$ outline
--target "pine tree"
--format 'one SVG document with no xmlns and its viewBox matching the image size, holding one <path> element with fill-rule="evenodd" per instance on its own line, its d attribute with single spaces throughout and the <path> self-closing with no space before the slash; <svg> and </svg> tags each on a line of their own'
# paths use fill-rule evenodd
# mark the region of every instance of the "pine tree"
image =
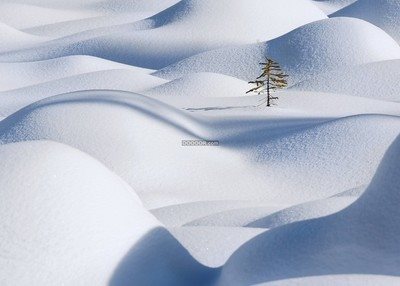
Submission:
<svg viewBox="0 0 400 286">
<path fill-rule="evenodd" d="M 262 73 L 255 81 L 251 81 L 248 83 L 257 85 L 245 93 L 247 94 L 253 92 L 259 94 L 266 94 L 268 95 L 260 100 L 262 101 L 259 106 L 267 103 L 266 107 L 270 107 L 272 102 L 278 99 L 278 97 L 271 96 L 271 92 L 280 89 L 286 88 L 288 84 L 286 79 L 288 76 L 283 72 L 278 63 L 271 59 L 266 58 L 266 62 L 260 64 L 262 67 Z"/>
</svg>

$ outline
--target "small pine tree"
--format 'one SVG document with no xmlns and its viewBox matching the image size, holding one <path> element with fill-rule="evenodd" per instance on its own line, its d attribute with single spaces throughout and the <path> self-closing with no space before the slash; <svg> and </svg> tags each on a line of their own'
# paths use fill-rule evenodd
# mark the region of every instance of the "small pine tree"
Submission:
<svg viewBox="0 0 400 286">
<path fill-rule="evenodd" d="M 278 97 L 271 96 L 271 91 L 277 91 L 275 90 L 286 88 L 288 84 L 286 79 L 288 76 L 283 72 L 278 63 L 271 59 L 266 58 L 266 62 L 259 64 L 262 65 L 262 73 L 255 81 L 251 81 L 248 83 L 257 85 L 245 93 L 247 94 L 253 92 L 259 94 L 267 94 L 267 96 L 260 101 L 262 101 L 260 105 L 267 104 L 266 106 L 270 107 L 273 100 L 277 100 Z"/>
</svg>

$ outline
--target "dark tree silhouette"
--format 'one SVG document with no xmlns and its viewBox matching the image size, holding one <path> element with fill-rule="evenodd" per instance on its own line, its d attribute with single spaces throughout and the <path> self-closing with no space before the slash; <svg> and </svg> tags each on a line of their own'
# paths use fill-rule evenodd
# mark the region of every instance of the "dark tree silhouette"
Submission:
<svg viewBox="0 0 400 286">
<path fill-rule="evenodd" d="M 267 107 L 270 107 L 272 102 L 279 98 L 275 96 L 271 96 L 271 92 L 280 89 L 286 88 L 288 84 L 286 79 L 288 76 L 283 72 L 278 63 L 271 59 L 266 58 L 266 62 L 259 64 L 262 65 L 262 74 L 254 81 L 250 81 L 249 84 L 257 85 L 245 93 L 247 94 L 249 93 L 266 94 L 268 95 L 260 101 L 262 101 L 260 105 L 266 104 Z"/>
</svg>

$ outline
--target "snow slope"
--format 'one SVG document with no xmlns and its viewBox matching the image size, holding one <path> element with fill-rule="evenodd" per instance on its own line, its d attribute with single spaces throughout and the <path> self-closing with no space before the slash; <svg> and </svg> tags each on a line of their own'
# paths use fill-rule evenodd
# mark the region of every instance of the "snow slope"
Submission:
<svg viewBox="0 0 400 286">
<path fill-rule="evenodd" d="M 153 285 L 181 286 L 238 285 L 396 285 L 400 282 L 398 209 L 400 125 L 398 20 L 400 11 L 397 0 L 89 0 L 0 0 L 0 285 L 106 285 L 110 286 Z M 248 83 L 260 74 L 260 63 L 266 56 L 275 59 L 289 75 L 289 89 L 274 93 L 279 98 L 271 108 L 264 108 L 263 96 L 244 93 L 251 87 Z M 218 146 L 198 147 L 183 146 L 183 140 L 218 140 Z"/>
<path fill-rule="evenodd" d="M 84 36 L 58 39 L 43 45 L 39 48 L 1 55 L 0 61 L 32 61 L 77 54 L 83 54 L 95 56 L 123 63 L 154 69 L 158 69 L 203 51 L 228 45 L 251 43 L 257 41 L 264 41 L 281 35 L 297 27 L 310 22 L 326 18 L 322 12 L 307 0 L 275 0 L 271 1 L 253 0 L 249 1 L 239 0 L 233 2 L 226 0 L 217 1 L 205 0 L 183 0 L 175 5 L 146 20 L 142 23 L 134 23 L 133 26 L 125 25 L 105 31 L 99 30 L 88 33 Z M 281 21 L 283 15 L 292 21 Z M 211 28 L 214 33 L 208 33 Z M 260 7 L 255 11 L 254 6 Z M 272 24 L 275 29 L 270 29 Z M 264 11 L 268 13 L 267 18 Z"/>
<path fill-rule="evenodd" d="M 0 212 L 2 216 L 0 238 L 2 255 L 0 259 L 1 285 L 51 285 L 69 283 L 69 284 L 84 285 L 88 283 L 105 284 L 114 271 L 114 267 L 134 243 L 140 239 L 146 232 L 159 225 L 156 220 L 146 213 L 139 200 L 131 188 L 102 165 L 85 154 L 64 145 L 48 142 L 28 142 L 0 146 L 0 152 L 3 164 L 0 170 L 1 194 Z M 118 240 L 118 246 L 114 245 Z"/>
<path fill-rule="evenodd" d="M 5 116 L 9 115 L 26 106 L 39 100 L 61 94 L 84 90 L 121 90 L 133 92 L 139 92 L 158 85 L 165 83 L 166 81 L 156 77 L 131 70 L 124 70 L 118 69 L 116 70 L 109 70 L 80 74 L 51 81 L 4 92 L 0 92 L 0 98 L 5 106 L 0 107 L 0 114 Z"/>
<path fill-rule="evenodd" d="M 29 48 L 39 44 L 47 39 L 25 33 L 11 27 L 5 24 L 0 22 L 0 54 L 7 51 L 16 50 L 24 48 Z"/>
<path fill-rule="evenodd" d="M 288 125 L 286 135 L 279 131 L 285 122 L 273 123 L 268 119 L 243 122 L 238 125 L 237 120 L 215 120 L 186 114 L 181 111 L 145 97 L 128 93 L 95 91 L 69 94 L 40 101 L 17 112 L 0 123 L 0 142 L 48 139 L 71 145 L 95 157 L 123 178 L 133 187 L 148 206 L 161 207 L 169 204 L 207 200 L 249 200 L 262 200 L 277 204 L 296 203 L 323 198 L 368 182 L 384 151 L 400 130 L 400 123 L 397 117 L 365 115 L 335 120 L 322 124 L 317 121 L 290 131 Z M 182 148 L 181 141 L 187 139 L 211 139 L 220 141 L 221 148 Z M 228 171 L 238 179 L 227 182 L 222 175 Z M 355 157 L 362 167 L 355 168 Z M 299 123 L 297 118 L 287 125 Z M 376 131 L 377 124 L 385 127 Z M 306 175 L 311 172 L 315 175 L 311 178 Z M 176 162 L 177 156 L 183 159 Z M 113 128 L 116 123 L 120 128 Z M 248 190 L 249 183 L 253 188 Z M 159 190 L 160 183 L 164 187 Z M 205 174 L 208 179 L 203 181 Z M 371 152 L 364 151 L 371 148 Z"/>
<path fill-rule="evenodd" d="M 399 177 L 398 158 L 400 154 L 400 142 L 398 138 L 389 149 L 369 187 L 361 198 L 348 208 L 334 215 L 289 225 L 279 228 L 261 235 L 246 244 L 234 254 L 225 266 L 220 281 L 220 285 L 238 285 L 258 283 L 289 278 L 341 274 L 367 274 L 399 276 L 399 264 L 398 257 L 400 250 L 397 242 L 400 234 L 398 230 Z"/>
<path fill-rule="evenodd" d="M 3 164 L 0 170 L 1 194 L 0 212 L 2 216 L 0 238 L 2 255 L 0 259 L 0 280 L 2 285 L 109 285 L 110 280 L 115 281 L 113 285 L 128 285 L 126 281 L 135 281 L 143 285 L 159 285 L 160 279 L 167 284 L 186 285 L 189 272 L 196 280 L 196 273 L 206 269 L 197 264 L 179 244 L 160 225 L 144 208 L 132 189 L 121 179 L 91 157 L 70 147 L 58 143 L 42 141 L 9 144 L 0 146 L 0 152 Z M 142 261 L 146 246 L 136 252 L 131 248 L 141 241 L 146 234 L 151 237 L 149 247 L 154 251 L 159 249 L 156 257 L 146 257 L 152 264 Z M 141 264 L 153 269 L 155 277 L 143 277 L 139 271 Z M 132 269 L 128 273 L 117 267 L 121 264 Z M 171 264 L 181 264 L 182 270 L 170 268 Z M 129 260 L 129 252 L 135 253 L 136 260 Z M 170 251 L 161 250 L 169 244 Z M 129 266 L 124 264 L 128 256 Z M 207 277 L 205 271 L 202 276 Z"/>
<path fill-rule="evenodd" d="M 195 73 L 183 77 L 155 87 L 145 91 L 145 94 L 160 97 L 172 96 L 177 97 L 188 97 L 193 96 L 198 98 L 201 97 L 241 97 L 246 95 L 246 91 L 249 90 L 249 86 L 247 82 L 228 76 L 220 74 L 206 73 Z"/>
<path fill-rule="evenodd" d="M 13 1 L 3 1 L 0 4 L 0 21 L 19 30 L 50 24 L 76 20 L 85 18 L 89 18 L 101 15 L 95 11 L 83 10 L 58 9 L 23 3 L 17 3 Z M 15 17 L 15 11 L 18 11 L 18 17 Z M 22 22 L 21 19 L 25 19 Z"/>
<path fill-rule="evenodd" d="M 148 70 L 121 64 L 94 57 L 78 55 L 80 56 L 74 56 L 57 58 L 44 61 L 32 62 L 25 62 L 17 63 L 13 62 L 5 63 L 0 63 L 0 72 L 2 76 L 0 78 L 0 91 L 10 90 L 35 85 L 46 82 L 88 73 L 100 71 L 123 69 L 140 73 L 150 73 L 152 70 Z"/>
<path fill-rule="evenodd" d="M 400 85 L 398 79 L 400 75 L 400 60 L 388 60 L 390 61 L 385 61 L 367 64 L 359 66 L 342 68 L 334 71 L 319 75 L 311 79 L 299 83 L 292 88 L 295 90 L 304 90 L 318 92 L 331 92 L 356 96 L 383 100 L 400 102 L 400 93 L 399 95 Z"/>
<path fill-rule="evenodd" d="M 259 75 L 259 64 L 266 55 L 278 61 L 283 69 L 290 75 L 290 83 L 296 83 L 321 73 L 330 71 L 347 66 L 353 66 L 373 62 L 400 58 L 400 48 L 396 42 L 384 32 L 378 28 L 362 20 L 347 18 L 335 18 L 315 22 L 303 26 L 283 36 L 268 42 L 246 46 L 230 47 L 200 54 L 177 63 L 158 71 L 154 74 L 171 80 L 189 73 L 200 72 L 208 72 L 219 73 L 239 78 L 247 81 L 252 80 Z"/>
<path fill-rule="evenodd" d="M 327 14 L 329 14 L 328 15 L 349 5 L 353 3 L 358 0 L 313 0 L 313 1 L 315 4 L 317 6 Z"/>
<path fill-rule="evenodd" d="M 331 15 L 334 17 L 352 17 L 362 19 L 371 23 L 379 27 L 385 31 L 395 39 L 399 44 L 400 40 L 400 19 L 399 15 L 400 11 L 400 2 L 396 0 L 359 0 L 354 3 Z"/>
</svg>

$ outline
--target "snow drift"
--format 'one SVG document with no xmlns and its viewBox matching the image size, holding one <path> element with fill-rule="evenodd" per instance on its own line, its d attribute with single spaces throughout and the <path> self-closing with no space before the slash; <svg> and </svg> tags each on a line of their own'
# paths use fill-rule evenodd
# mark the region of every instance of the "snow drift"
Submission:
<svg viewBox="0 0 400 286">
<path fill-rule="evenodd" d="M 99 71 L 114 70 L 126 70 L 141 73 L 151 73 L 148 70 L 117 63 L 94 57 L 77 55 L 79 56 L 72 56 L 52 59 L 43 61 L 33 62 L 24 62 L 18 63 L 12 62 L 8 63 L 0 63 L 0 74 L 2 75 L 0 78 L 0 91 L 10 90 L 35 85 L 46 82 Z"/>
<path fill-rule="evenodd" d="M 199 73 L 195 74 L 190 74 L 181 78 L 174 80 L 147 90 L 143 93 L 147 95 L 157 96 L 161 99 L 167 96 L 180 97 L 239 97 L 244 96 L 249 87 L 247 82 L 231 77 L 220 74 L 206 73 Z"/>
<path fill-rule="evenodd" d="M 316 5 L 327 14 L 330 14 L 347 6 L 353 3 L 358 0 L 313 0 L 313 1 L 315 4 Z"/>
<path fill-rule="evenodd" d="M 84 90 L 97 90 L 101 89 L 108 90 L 122 90 L 132 92 L 139 92 L 165 83 L 166 81 L 156 77 L 131 70 L 109 70 L 80 74 L 35 85 L 12 90 L 4 92 L 0 92 L 0 98 L 4 105 L 0 107 L 0 115 L 9 115 L 30 104 L 45 98 L 55 96 L 61 94 Z"/>
<path fill-rule="evenodd" d="M 371 23 L 379 27 L 385 31 L 395 39 L 400 44 L 400 2 L 396 0 L 359 0 L 354 3 L 331 15 L 334 17 L 352 17 L 362 19 Z"/>
<path fill-rule="evenodd" d="M 234 119 L 221 121 L 190 115 L 155 100 L 128 93 L 93 91 L 65 95 L 44 100 L 31 105 L 10 116 L 0 123 L 0 142 L 48 139 L 71 145 L 95 157 L 127 181 L 137 192 L 147 205 L 163 206 L 174 203 L 190 202 L 198 200 L 245 200 L 249 198 L 279 203 L 296 203 L 323 198 L 368 182 L 384 151 L 400 130 L 399 120 L 395 117 L 366 115 L 340 119 L 322 124 L 313 122 L 301 127 L 296 126 L 283 135 L 279 123 L 256 119 L 241 122 Z M 184 139 L 198 139 L 219 140 L 222 148 L 182 148 L 181 144 Z M 229 170 L 236 180 L 227 181 L 221 175 Z M 289 123 L 281 122 L 287 128 Z M 202 180 L 207 173 L 207 181 Z M 177 156 L 183 159 L 176 162 Z M 162 182 L 163 190 L 158 189 Z M 247 190 L 250 183 L 252 191 Z M 116 123 L 120 128 L 113 128 Z M 315 175 L 309 177 L 310 172 Z"/>
<path fill-rule="evenodd" d="M 295 28 L 310 22 L 326 18 L 324 14 L 310 2 L 305 0 L 280 0 L 266 1 L 260 0 L 216 1 L 182 0 L 173 6 L 148 19 L 141 22 L 114 27 L 105 31 L 99 30 L 88 33 L 83 36 L 73 36 L 52 41 L 32 50 L 28 50 L 0 55 L 0 61 L 27 61 L 40 60 L 76 54 L 84 54 L 147 68 L 158 69 L 198 53 L 223 46 L 249 43 L 268 40 L 281 35 Z M 282 21 L 283 17 L 292 19 L 290 22 Z M 255 5 L 259 9 L 254 9 Z"/>
<path fill-rule="evenodd" d="M 293 87 L 294 90 L 303 90 L 319 92 L 331 92 L 375 99 L 400 102 L 400 96 L 399 92 L 400 88 L 400 82 L 396 79 L 400 78 L 400 60 L 391 60 L 379 62 L 371 63 L 359 66 L 339 68 L 338 70 L 319 75 L 309 80 L 301 82 Z"/>
<path fill-rule="evenodd" d="M 16 50 L 24 48 L 29 48 L 39 44 L 45 41 L 47 39 L 36 36 L 31 35 L 20 31 L 5 24 L 0 22 L 0 53 L 7 52 L 7 51 Z"/>
<path fill-rule="evenodd" d="M 264 43 L 246 46 L 231 47 L 203 53 L 187 59 L 160 70 L 155 75 L 169 79 L 174 79 L 189 73 L 200 72 L 208 72 L 219 73 L 239 78 L 248 81 L 258 76 L 260 72 L 258 63 L 262 61 L 267 56 L 276 60 L 290 77 L 290 82 L 295 83 L 324 72 L 330 71 L 347 66 L 353 66 L 373 62 L 400 58 L 400 48 L 394 40 L 380 29 L 362 20 L 347 18 L 335 18 L 310 23 L 274 40 Z"/>
<path fill-rule="evenodd" d="M 398 230 L 399 220 L 399 212 L 398 207 L 399 201 L 400 171 L 398 160 L 400 153 L 400 142 L 398 138 L 389 149 L 369 187 L 361 198 L 348 208 L 335 215 L 289 225 L 271 231 L 261 235 L 246 244 L 234 254 L 225 266 L 221 278 L 220 285 L 236 285 L 251 284 L 297 277 L 344 274 L 367 274 L 399 276 L 399 260 L 400 249 L 397 242 L 400 235 Z"/>
<path fill-rule="evenodd" d="M 0 250 L 2 254 L 0 260 L 0 280 L 2 285 L 87 285 L 91 284 L 108 285 L 111 278 L 115 286 L 127 285 L 125 279 L 148 285 L 157 285 L 156 279 L 166 279 L 166 283 L 185 285 L 184 276 L 191 272 L 193 275 L 202 269 L 168 233 L 160 228 L 160 224 L 144 209 L 134 192 L 127 184 L 97 161 L 83 153 L 64 145 L 52 142 L 37 141 L 4 145 L 0 146 L 0 153 L 3 164 L 0 173 L 1 190 L 0 211 L 2 219 L 0 225 Z M 158 253 L 158 257 L 145 257 L 153 261 L 153 266 L 142 261 L 145 247 L 137 251 L 130 249 L 146 235 L 154 235 L 148 246 Z M 154 267 L 154 277 L 143 277 L 138 271 L 143 263 L 148 267 Z M 136 260 L 131 260 L 129 265 L 124 266 L 132 269 L 128 274 L 118 265 L 125 262 L 128 253 L 135 254 Z M 168 266 L 176 263 L 184 268 L 184 274 Z M 172 253 L 161 249 L 170 245 Z"/>
</svg>

